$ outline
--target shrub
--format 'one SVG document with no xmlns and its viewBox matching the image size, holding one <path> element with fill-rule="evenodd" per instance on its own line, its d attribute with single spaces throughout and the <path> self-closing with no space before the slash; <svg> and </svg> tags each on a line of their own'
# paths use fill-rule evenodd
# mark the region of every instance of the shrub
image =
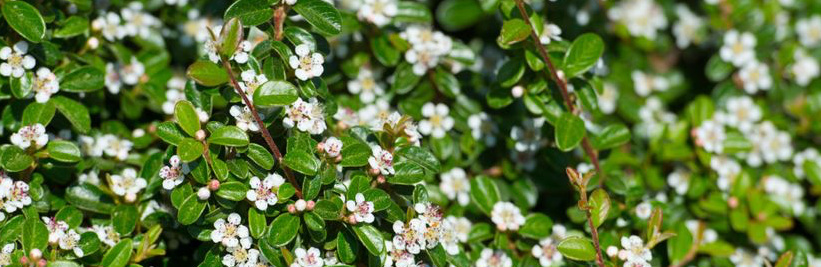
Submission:
<svg viewBox="0 0 821 267">
<path fill-rule="evenodd" d="M 821 54 L 821 1 L 683 0 L 578 1 L 470 0 L 419 1 L 407 0 L 278 0 L 0 1 L 4 24 L 0 26 L 0 117 L 0 266 L 343 266 L 714 266 L 816 266 L 818 190 L 821 179 L 821 157 L 818 153 L 821 106 L 818 58 Z"/>
</svg>

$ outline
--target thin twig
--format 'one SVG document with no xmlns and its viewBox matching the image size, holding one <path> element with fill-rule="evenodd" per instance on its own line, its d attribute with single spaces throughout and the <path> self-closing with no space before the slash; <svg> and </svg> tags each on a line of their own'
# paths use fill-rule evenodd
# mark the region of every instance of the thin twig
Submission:
<svg viewBox="0 0 821 267">
<path fill-rule="evenodd" d="M 588 211 L 586 211 L 588 224 L 591 230 L 591 235 L 594 247 L 596 251 L 596 256 L 597 256 L 596 260 L 599 267 L 605 267 L 603 256 L 601 250 L 597 228 L 595 226 L 593 222 L 591 213 L 588 209 Z"/>
<path fill-rule="evenodd" d="M 539 53 L 547 65 L 547 69 L 545 69 L 545 74 L 553 79 L 557 84 L 560 89 L 560 92 L 565 103 L 572 114 L 577 114 L 581 112 L 580 108 L 575 106 L 570 98 L 567 87 L 567 83 L 563 78 L 559 77 L 558 73 L 554 65 L 548 56 L 547 52 L 541 43 L 536 31 L 531 22 L 523 3 L 523 0 L 515 0 L 515 1 L 520 12 L 526 23 L 531 29 L 530 34 Z M 599 181 L 599 185 L 601 185 L 605 179 L 605 175 L 601 170 L 597 153 L 590 143 L 589 139 L 585 136 L 582 141 L 582 146 L 585 152 L 591 160 L 595 168 L 596 172 L 600 177 Z"/>
<path fill-rule="evenodd" d="M 284 172 L 286 177 L 296 190 L 296 194 L 299 199 L 303 198 L 302 193 L 293 173 L 290 168 L 283 164 L 283 157 L 282 155 L 259 115 L 255 107 L 248 98 L 246 93 L 241 89 L 235 77 L 234 77 L 232 69 L 226 57 L 222 57 L 223 66 L 225 67 L 232 84 L 235 90 L 241 97 L 246 106 L 249 108 L 258 126 L 263 137 L 271 151 L 273 152 L 274 156 Z"/>
</svg>

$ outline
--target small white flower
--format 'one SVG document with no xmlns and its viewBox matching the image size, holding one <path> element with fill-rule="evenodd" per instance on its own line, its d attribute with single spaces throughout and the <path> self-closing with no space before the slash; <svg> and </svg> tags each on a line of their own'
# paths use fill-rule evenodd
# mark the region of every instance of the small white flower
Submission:
<svg viewBox="0 0 821 267">
<path fill-rule="evenodd" d="M 252 48 L 252 44 L 248 41 L 247 40 L 241 42 L 232 56 L 231 59 L 240 64 L 246 64 L 249 58 L 249 52 L 250 52 Z"/>
<path fill-rule="evenodd" d="M 399 267 L 401 266 L 406 267 L 410 267 L 415 265 L 414 253 L 412 254 L 403 249 L 396 249 L 391 241 L 385 241 L 385 243 L 387 254 L 385 258 L 384 267 L 391 267 L 395 266 Z"/>
<path fill-rule="evenodd" d="M 397 4 L 397 0 L 363 0 L 357 12 L 358 18 L 361 20 L 367 21 L 379 27 L 387 25 L 398 12 Z"/>
<path fill-rule="evenodd" d="M 171 190 L 182 183 L 184 181 L 185 175 L 182 163 L 178 155 L 173 155 L 169 160 L 169 165 L 164 166 L 159 170 L 159 175 L 163 180 L 163 188 L 167 190 Z"/>
<path fill-rule="evenodd" d="M 318 77 L 323 73 L 324 69 L 322 65 L 324 62 L 324 57 L 318 53 L 310 51 L 310 47 L 306 44 L 301 44 L 295 47 L 295 51 L 296 55 L 289 58 L 289 65 L 294 69 L 294 73 L 297 78 L 304 81 L 314 77 Z"/>
<path fill-rule="evenodd" d="M 793 158 L 793 165 L 794 163 L 793 173 L 798 177 L 803 179 L 806 175 L 804 169 L 805 162 L 810 161 L 817 162 L 821 162 L 821 156 L 817 150 L 813 148 L 808 148 L 795 154 Z"/>
<path fill-rule="evenodd" d="M 100 186 L 100 181 L 98 172 L 96 170 L 92 170 L 87 173 L 80 174 L 78 177 L 78 183 L 87 183 Z"/>
<path fill-rule="evenodd" d="M 686 194 L 689 187 L 690 180 L 691 174 L 681 169 L 677 169 L 669 174 L 667 178 L 668 185 L 672 187 L 677 194 L 682 195 Z"/>
<path fill-rule="evenodd" d="M 772 86 L 773 81 L 770 75 L 768 66 L 755 60 L 747 62 L 739 72 L 739 78 L 741 79 L 745 91 L 750 94 L 755 94 L 759 90 L 769 90 Z"/>
<path fill-rule="evenodd" d="M 728 115 L 724 117 L 724 121 L 727 125 L 738 128 L 743 133 L 747 133 L 752 130 L 754 124 L 761 120 L 762 116 L 762 113 L 760 109 L 753 101 L 753 99 L 747 96 L 741 96 L 728 99 L 726 104 Z"/>
<path fill-rule="evenodd" d="M 398 250 L 404 250 L 412 254 L 419 254 L 422 249 L 426 247 L 426 241 L 424 234 L 427 230 L 425 223 L 421 220 L 417 218 L 413 218 L 406 224 L 401 221 L 395 221 L 393 225 L 393 229 L 396 235 L 394 237 L 392 241 L 393 247 Z"/>
<path fill-rule="evenodd" d="M 14 251 L 15 247 L 15 243 L 8 243 L 10 244 L 6 244 L 2 247 L 2 251 L 0 251 L 0 266 L 7 266 L 12 264 L 12 252 Z"/>
<path fill-rule="evenodd" d="M 259 250 L 255 249 L 250 249 L 242 247 L 235 247 L 227 250 L 228 254 L 223 257 L 222 262 L 225 266 L 232 267 L 249 267 L 268 266 L 260 262 L 260 254 Z"/>
<path fill-rule="evenodd" d="M 83 257 L 84 253 L 82 249 L 79 244 L 81 237 L 74 229 L 69 229 L 64 235 L 60 236 L 58 243 L 60 249 L 65 250 L 71 250 L 78 257 Z"/>
<path fill-rule="evenodd" d="M 49 232 L 49 237 L 48 239 L 50 244 L 57 244 L 62 236 L 66 234 L 65 233 L 69 227 L 67 223 L 63 221 L 59 221 L 53 218 L 45 217 L 41 217 Z"/>
<path fill-rule="evenodd" d="M 107 245 L 111 247 L 115 246 L 120 240 L 120 235 L 112 226 L 108 225 L 102 226 L 104 225 L 92 225 L 91 231 L 95 233 L 100 241 Z"/>
<path fill-rule="evenodd" d="M 545 121 L 543 118 L 537 118 L 533 119 L 526 119 L 521 127 L 517 126 L 512 126 L 510 134 L 511 138 L 515 140 L 515 150 L 519 152 L 534 152 L 540 148 L 543 143 L 541 129 Z"/>
<path fill-rule="evenodd" d="M 348 82 L 348 89 L 351 94 L 358 94 L 360 100 L 364 103 L 369 103 L 373 102 L 376 98 L 376 96 L 384 95 L 384 89 L 382 85 L 378 83 L 375 79 L 374 73 L 370 70 L 366 68 L 362 68 L 364 69 L 360 69 L 356 79 Z"/>
<path fill-rule="evenodd" d="M 757 254 L 751 253 L 741 248 L 737 248 L 735 252 L 729 257 L 731 262 L 737 267 L 759 267 L 764 266 L 765 260 L 763 256 Z"/>
<path fill-rule="evenodd" d="M 798 32 L 799 39 L 802 45 L 806 47 L 815 47 L 821 43 L 821 16 L 817 15 L 813 15 L 812 17 L 806 19 L 802 19 L 797 21 L 795 27 L 797 34 Z"/>
<path fill-rule="evenodd" d="M 92 29 L 101 31 L 102 34 L 105 39 L 111 42 L 124 38 L 127 34 L 125 28 L 121 26 L 121 19 L 119 15 L 112 12 L 108 12 L 105 16 L 97 17 L 92 23 Z"/>
<path fill-rule="evenodd" d="M 490 146 L 494 146 L 496 142 L 496 135 L 498 132 L 498 128 L 488 115 L 486 112 L 481 112 L 477 114 L 473 114 L 468 117 L 468 125 L 471 130 L 471 134 L 475 140 L 484 140 L 485 145 Z"/>
<path fill-rule="evenodd" d="M 494 250 L 489 248 L 485 248 L 480 252 L 480 257 L 475 263 L 475 267 L 512 267 L 513 263 L 511 259 L 504 251 L 500 250 Z"/>
<path fill-rule="evenodd" d="M 645 220 L 649 218 L 651 216 L 652 212 L 652 204 L 646 201 L 637 205 L 635 209 L 636 215 L 639 219 Z"/>
<path fill-rule="evenodd" d="M 210 39 L 210 36 L 209 39 L 204 42 L 203 48 L 209 59 L 211 61 L 214 63 L 220 63 L 221 59 L 218 49 L 218 45 L 215 41 Z M 219 28 L 215 28 L 214 31 L 218 33 L 219 31 L 220 33 L 221 25 Z"/>
<path fill-rule="evenodd" d="M 0 196 L 5 196 L 5 202 L 1 204 L 6 213 L 11 213 L 19 209 L 22 209 L 32 203 L 32 200 L 29 194 L 29 190 L 30 188 L 28 184 L 22 181 L 17 181 L 10 185 L 11 179 L 7 178 L 4 178 L 1 186 L 3 191 Z M 0 202 L 4 202 L 1 199 Z"/>
<path fill-rule="evenodd" d="M 399 35 L 410 43 L 411 47 L 405 54 L 405 60 L 413 65 L 412 69 L 415 74 L 421 76 L 430 69 L 436 67 L 442 57 L 447 55 L 452 50 L 452 40 L 441 32 L 433 32 L 430 28 L 418 26 L 410 26 L 403 32 Z"/>
<path fill-rule="evenodd" d="M 732 159 L 728 157 L 724 156 L 714 156 L 710 158 L 710 167 L 719 174 L 719 178 L 716 185 L 722 190 L 726 192 L 730 188 L 736 177 L 741 171 L 741 167 L 739 163 Z"/>
<path fill-rule="evenodd" d="M 700 32 L 705 24 L 704 20 L 696 15 L 684 4 L 676 4 L 676 14 L 679 19 L 673 26 L 673 32 L 676 39 L 676 43 L 679 48 L 685 48 L 689 45 L 694 42 L 698 43 L 700 36 Z"/>
<path fill-rule="evenodd" d="M 563 256 L 562 256 L 557 249 L 558 241 L 553 239 L 552 237 L 548 237 L 540 240 L 539 244 L 533 246 L 531 252 L 533 256 L 539 260 L 540 265 L 544 267 L 548 267 L 560 264 L 563 260 Z"/>
<path fill-rule="evenodd" d="M 293 103 L 285 108 L 285 118 L 283 118 L 283 126 L 287 128 L 293 128 L 294 126 L 301 131 L 313 134 L 321 134 L 328 127 L 325 123 L 325 118 L 323 108 L 316 98 L 311 98 L 308 102 L 298 99 Z"/>
<path fill-rule="evenodd" d="M 48 101 L 52 95 L 58 92 L 60 88 L 59 83 L 56 76 L 48 68 L 42 67 L 37 70 L 36 75 L 33 79 L 32 84 L 32 89 L 35 94 L 35 98 L 38 103 L 44 103 Z"/>
<path fill-rule="evenodd" d="M 118 69 L 114 63 L 110 62 L 106 64 L 106 70 L 105 83 L 106 87 L 110 93 L 114 94 L 118 94 L 122 85 L 122 79 Z M 173 112 L 173 106 L 172 108 L 172 114 Z M 165 112 L 168 113 L 170 112 Z"/>
<path fill-rule="evenodd" d="M 695 131 L 696 140 L 696 144 L 702 146 L 707 152 L 716 153 L 722 153 L 724 147 L 723 143 L 726 138 L 726 133 L 723 125 L 711 120 L 707 120 L 702 123 Z"/>
<path fill-rule="evenodd" d="M 42 124 L 38 123 L 37 124 L 26 126 L 21 127 L 17 132 L 11 135 L 10 140 L 11 143 L 23 149 L 31 147 L 38 149 L 45 146 L 48 142 L 48 136 L 45 132 L 45 128 Z"/>
<path fill-rule="evenodd" d="M 239 83 L 240 87 L 247 95 L 252 96 L 256 89 L 263 84 L 268 81 L 267 77 L 263 74 L 258 74 L 253 70 L 249 69 L 241 73 L 242 82 Z M 248 100 L 253 100 L 252 97 Z"/>
<path fill-rule="evenodd" d="M 130 151 L 133 146 L 132 142 L 128 140 L 118 138 L 111 134 L 107 134 L 99 138 L 103 140 L 98 140 L 101 144 L 105 144 L 104 149 L 105 154 L 111 157 L 114 157 L 119 160 L 124 160 L 128 158 Z"/>
<path fill-rule="evenodd" d="M 11 76 L 15 78 L 21 77 L 27 69 L 32 69 L 36 63 L 35 59 L 31 56 L 26 54 L 28 50 L 28 43 L 25 41 L 20 41 L 14 44 L 13 48 L 7 46 L 0 49 L 0 59 L 5 60 L 0 66 L 0 73 L 4 76 Z"/>
<path fill-rule="evenodd" d="M 241 218 L 239 214 L 235 213 L 231 213 L 226 220 L 221 218 L 216 220 L 214 223 L 215 230 L 212 231 L 210 235 L 212 241 L 216 243 L 220 243 L 227 248 L 233 248 L 241 245 L 244 248 L 249 248 L 252 242 L 251 238 L 249 235 L 249 231 L 247 227 L 241 224 Z"/>
<path fill-rule="evenodd" d="M 563 39 L 559 36 L 563 33 L 562 32 L 561 28 L 554 24 L 550 23 L 545 23 L 542 30 L 541 34 L 539 36 L 540 42 L 543 46 L 549 44 L 553 40 L 560 41 Z"/>
<path fill-rule="evenodd" d="M 297 0 L 285 0 L 284 3 L 286 3 L 288 5 L 292 6 L 296 4 L 297 2 Z"/>
<path fill-rule="evenodd" d="M 295 249 L 294 252 L 295 257 L 294 261 L 291 265 L 291 267 L 320 267 L 324 266 L 324 261 L 318 248 L 311 247 L 307 250 L 301 247 Z"/>
<path fill-rule="evenodd" d="M 298 199 L 294 204 L 294 206 L 298 212 L 302 212 L 306 210 L 307 206 L 307 202 L 303 199 Z"/>
<path fill-rule="evenodd" d="M 137 58 L 132 56 L 129 63 L 122 66 L 121 70 L 120 70 L 123 83 L 130 85 L 134 85 L 138 84 L 141 78 L 145 73 L 145 67 Z"/>
<path fill-rule="evenodd" d="M 343 145 L 342 141 L 335 137 L 330 137 L 323 141 L 323 150 L 328 156 L 329 157 L 334 158 L 340 155 L 341 155 L 341 151 L 343 147 Z"/>
<path fill-rule="evenodd" d="M 801 86 L 806 86 L 814 79 L 818 77 L 821 73 L 821 69 L 817 60 L 811 56 L 807 55 L 805 51 L 797 49 L 794 54 L 795 61 L 789 68 L 794 77 L 797 84 Z"/>
<path fill-rule="evenodd" d="M 147 183 L 145 179 L 138 177 L 136 170 L 132 168 L 128 168 L 123 170 L 121 174 L 117 175 L 111 175 L 110 178 L 111 188 L 114 193 L 120 196 L 125 196 L 126 202 L 132 202 L 136 200 L 136 194 L 144 188 L 146 187 Z"/>
<path fill-rule="evenodd" d="M 642 71 L 634 70 L 631 75 L 634 85 L 635 92 L 640 96 L 646 96 L 650 95 L 654 91 L 658 92 L 662 92 L 667 90 L 669 86 L 668 82 L 664 77 L 646 74 Z"/>
<path fill-rule="evenodd" d="M 455 122 L 452 117 L 449 116 L 449 109 L 447 105 L 441 103 L 437 104 L 429 102 L 422 106 L 422 114 L 426 119 L 419 122 L 419 131 L 423 134 L 432 136 L 435 138 L 443 138 L 447 132 L 451 130 Z"/>
<path fill-rule="evenodd" d="M 240 107 L 235 105 L 230 108 L 229 113 L 235 118 L 237 127 L 245 131 L 257 132 L 260 130 L 258 125 L 255 120 L 252 110 L 247 106 Z M 263 118 L 262 114 L 259 114 L 260 118 Z"/>
<path fill-rule="evenodd" d="M 621 237 L 621 245 L 623 249 L 619 253 L 619 258 L 626 261 L 635 262 L 646 262 L 652 260 L 652 254 L 650 250 L 644 246 L 643 240 L 639 236 L 633 235 L 629 237 Z"/>
<path fill-rule="evenodd" d="M 355 196 L 355 200 L 347 200 L 346 205 L 347 210 L 353 214 L 357 222 L 372 223 L 374 220 L 373 212 L 374 210 L 374 203 L 371 201 L 366 201 L 364 195 L 361 193 L 357 193 Z"/>
<path fill-rule="evenodd" d="M 246 198 L 250 201 L 254 202 L 256 208 L 260 210 L 266 210 L 270 206 L 275 205 L 279 200 L 277 196 L 279 188 L 286 181 L 279 174 L 271 173 L 262 181 L 257 177 L 255 176 L 251 178 L 249 183 L 251 188 L 246 194 Z"/>
<path fill-rule="evenodd" d="M 123 27 L 127 36 L 138 36 L 144 38 L 148 38 L 151 33 L 152 28 L 161 26 L 160 20 L 143 11 L 142 3 L 138 2 L 132 2 L 121 10 L 122 17 L 125 22 Z"/>
<path fill-rule="evenodd" d="M 464 217 L 457 217 L 449 216 L 444 219 L 449 222 L 451 226 L 450 231 L 454 233 L 455 236 L 458 241 L 463 243 L 467 242 L 469 234 L 472 228 L 472 222 L 468 219 Z"/>
<path fill-rule="evenodd" d="M 609 10 L 607 14 L 610 19 L 625 25 L 631 35 L 637 37 L 644 37 L 653 40 L 658 35 L 657 31 L 666 28 L 668 23 L 661 6 L 654 1 L 650 0 L 629 0 L 620 2 Z"/>
<path fill-rule="evenodd" d="M 496 225 L 499 230 L 504 231 L 515 231 L 519 229 L 519 227 L 525 223 L 525 218 L 522 214 L 519 208 L 512 203 L 508 202 L 498 202 L 494 204 L 493 209 L 491 213 L 491 219 Z"/>
<path fill-rule="evenodd" d="M 372 156 L 368 160 L 369 164 L 371 168 L 379 170 L 382 175 L 392 175 L 396 172 L 393 167 L 393 156 L 391 152 L 387 150 L 382 149 L 381 146 L 373 144 L 371 145 L 372 151 Z"/>
<path fill-rule="evenodd" d="M 754 35 L 748 32 L 740 33 L 735 30 L 731 30 L 724 34 L 724 43 L 719 52 L 722 59 L 727 62 L 730 62 L 737 67 L 741 67 L 750 62 L 755 60 L 755 53 L 754 49 L 756 45 L 756 39 Z"/>
<path fill-rule="evenodd" d="M 445 195 L 451 200 L 457 200 L 458 203 L 463 206 L 467 206 L 470 201 L 470 183 L 464 170 L 457 167 L 441 174 L 441 179 L 440 188 Z"/>
<path fill-rule="evenodd" d="M 612 114 L 616 110 L 618 97 L 619 97 L 619 93 L 618 89 L 611 83 L 604 82 L 602 94 L 598 95 L 597 101 L 600 109 L 602 113 L 607 114 Z"/>
</svg>

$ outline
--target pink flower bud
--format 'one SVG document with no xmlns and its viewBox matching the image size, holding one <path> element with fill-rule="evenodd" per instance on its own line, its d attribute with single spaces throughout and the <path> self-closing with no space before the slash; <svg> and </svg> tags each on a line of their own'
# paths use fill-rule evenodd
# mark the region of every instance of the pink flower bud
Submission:
<svg viewBox="0 0 821 267">
<path fill-rule="evenodd" d="M 377 183 L 382 184 L 384 184 L 386 182 L 386 178 L 382 175 L 378 175 L 380 176 L 377 176 Z"/>
<path fill-rule="evenodd" d="M 309 211 L 313 210 L 315 205 L 315 202 L 313 200 L 309 200 L 308 202 L 307 200 L 307 204 L 306 209 Z"/>
<path fill-rule="evenodd" d="M 218 180 L 214 179 L 213 179 L 208 182 L 208 188 L 209 190 L 214 191 L 218 190 L 220 186 L 220 182 Z"/>
<path fill-rule="evenodd" d="M 38 260 L 41 259 L 42 255 L 42 251 L 36 248 L 35 248 L 30 251 L 29 256 L 30 257 L 34 260 Z"/>
<path fill-rule="evenodd" d="M 357 224 L 357 221 L 354 215 L 352 214 L 348 216 L 347 219 L 350 224 Z"/>
<path fill-rule="evenodd" d="M 342 155 L 338 155 L 338 156 L 334 158 L 334 160 L 337 164 L 338 163 L 342 161 Z"/>
<path fill-rule="evenodd" d="M 41 259 L 37 262 L 37 266 L 39 267 L 43 267 L 47 266 L 47 261 L 45 259 Z"/>
<path fill-rule="evenodd" d="M 369 171 L 369 173 L 371 176 L 375 176 L 380 174 L 381 173 L 380 170 L 379 170 L 375 168 L 371 168 Z"/>
<path fill-rule="evenodd" d="M 204 130 L 200 129 L 195 134 L 195 138 L 200 141 L 204 140 L 206 138 L 206 134 Z"/>
<path fill-rule="evenodd" d="M 294 214 L 296 213 L 296 208 L 293 204 L 289 204 L 287 207 L 289 213 Z"/>
<path fill-rule="evenodd" d="M 728 199 L 728 206 L 733 209 L 735 209 L 738 205 L 738 199 L 735 197 L 733 196 Z"/>
<path fill-rule="evenodd" d="M 27 265 L 29 261 L 29 259 L 25 256 L 21 256 L 19 260 L 20 263 L 24 265 Z"/>
<path fill-rule="evenodd" d="M 316 145 L 316 149 L 318 153 L 324 153 L 324 142 L 320 142 Z"/>
</svg>

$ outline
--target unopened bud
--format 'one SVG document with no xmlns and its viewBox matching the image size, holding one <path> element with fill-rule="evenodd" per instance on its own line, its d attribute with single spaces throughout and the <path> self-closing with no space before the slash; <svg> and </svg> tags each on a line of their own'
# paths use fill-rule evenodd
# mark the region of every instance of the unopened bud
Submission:
<svg viewBox="0 0 821 267">
<path fill-rule="evenodd" d="M 352 214 L 347 217 L 347 221 L 351 224 L 357 224 L 357 221 L 354 215 Z"/>
<path fill-rule="evenodd" d="M 195 138 L 200 141 L 205 140 L 206 134 L 204 130 L 200 129 L 195 134 Z"/>
<path fill-rule="evenodd" d="M 373 168 L 372 167 L 369 171 L 369 173 L 371 176 L 375 176 L 380 174 L 381 173 L 379 169 Z"/>
<path fill-rule="evenodd" d="M 125 197 L 126 202 L 131 203 L 135 201 L 136 199 L 136 194 L 127 194 Z"/>
<path fill-rule="evenodd" d="M 523 95 L 525 90 L 523 86 L 519 85 L 515 85 L 511 90 L 511 93 L 514 98 L 519 98 Z"/>
<path fill-rule="evenodd" d="M 19 260 L 20 263 L 24 265 L 28 265 L 29 261 L 29 259 L 25 256 L 21 256 Z"/>
<path fill-rule="evenodd" d="M 619 249 L 615 246 L 610 245 L 606 250 L 606 254 L 610 257 L 615 257 L 618 255 Z"/>
<path fill-rule="evenodd" d="M 324 142 L 320 142 L 316 145 L 316 149 L 318 153 L 324 153 Z"/>
<path fill-rule="evenodd" d="M 220 186 L 220 182 L 218 180 L 214 179 L 213 179 L 208 182 L 208 188 L 209 190 L 214 191 L 218 190 Z"/>
<path fill-rule="evenodd" d="M 98 48 L 99 46 L 99 39 L 95 37 L 92 37 L 88 39 L 87 43 L 89 48 L 93 50 Z"/>
<path fill-rule="evenodd" d="M 207 187 L 202 187 L 197 191 L 197 195 L 200 200 L 206 200 L 210 198 L 211 192 Z"/>
<path fill-rule="evenodd" d="M 300 199 L 296 201 L 294 205 L 295 205 L 296 210 L 300 212 L 305 211 L 305 210 L 307 207 L 307 203 L 304 199 Z"/>
<path fill-rule="evenodd" d="M 37 262 L 37 266 L 39 267 L 43 267 L 47 266 L 47 261 L 45 259 L 41 259 Z"/>
<path fill-rule="evenodd" d="M 289 204 L 287 207 L 289 213 L 294 214 L 296 213 L 296 208 L 293 204 Z"/>
<path fill-rule="evenodd" d="M 334 160 L 337 164 L 338 163 L 342 161 L 342 155 L 339 155 L 335 157 Z"/>
<path fill-rule="evenodd" d="M 38 260 L 42 258 L 42 251 L 36 248 L 35 248 L 30 251 L 29 256 L 32 260 Z"/>
<path fill-rule="evenodd" d="M 307 204 L 306 209 L 309 211 L 313 210 L 315 206 L 315 202 L 313 200 L 309 200 L 308 202 L 307 200 Z"/>
<path fill-rule="evenodd" d="M 377 183 L 382 184 L 384 184 L 386 182 L 386 178 L 382 175 L 378 175 L 380 176 L 377 176 Z"/>
<path fill-rule="evenodd" d="M 731 196 L 728 200 L 728 206 L 733 209 L 735 209 L 738 205 L 738 198 L 734 197 L 736 196 Z"/>
</svg>

